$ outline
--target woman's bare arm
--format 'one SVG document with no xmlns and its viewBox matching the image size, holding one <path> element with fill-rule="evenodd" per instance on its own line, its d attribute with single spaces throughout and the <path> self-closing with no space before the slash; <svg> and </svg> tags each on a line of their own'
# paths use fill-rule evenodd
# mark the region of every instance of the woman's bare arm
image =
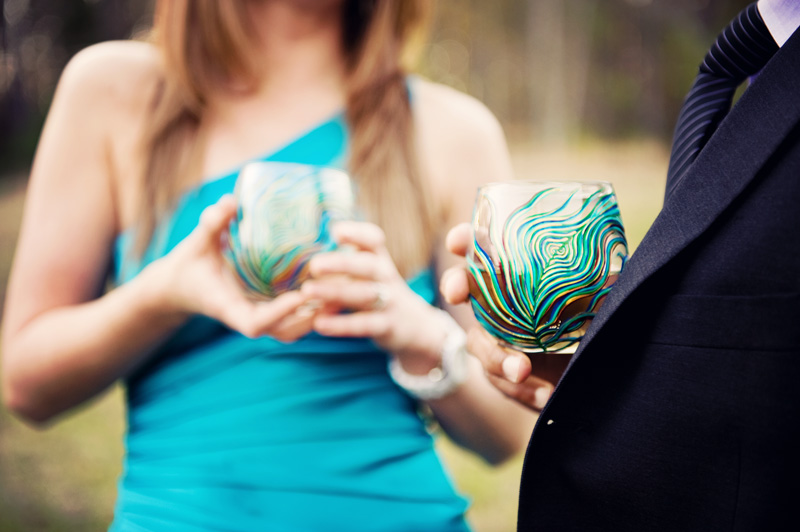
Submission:
<svg viewBox="0 0 800 532">
<path fill-rule="evenodd" d="M 468 97 L 447 88 L 421 82 L 418 92 L 420 102 L 416 115 L 419 133 L 421 158 L 432 178 L 433 187 L 443 207 L 443 230 L 471 219 L 477 188 L 487 182 L 513 179 L 510 157 L 502 129 L 495 118 L 483 105 Z M 507 398 L 488 382 L 479 361 L 470 358 L 470 377 L 452 396 L 429 403 L 441 425 L 455 441 L 477 452 L 490 462 L 498 463 L 520 451 L 527 445 L 536 417 L 534 413 Z M 446 251 L 443 233 L 440 237 L 436 255 L 437 279 L 447 269 L 464 261 Z M 465 330 L 478 326 L 468 305 L 445 305 L 446 309 Z"/>
<path fill-rule="evenodd" d="M 72 60 L 62 76 L 38 147 L 31 174 L 21 232 L 9 282 L 2 334 L 2 386 L 5 403 L 22 417 L 40 423 L 92 397 L 143 362 L 162 341 L 192 314 L 204 313 L 250 336 L 268 333 L 288 339 L 299 335 L 311 327 L 291 313 L 304 299 L 296 292 L 267 304 L 254 304 L 244 297 L 224 269 L 219 251 L 219 237 L 236 208 L 228 197 L 206 211 L 198 228 L 167 256 L 154 262 L 132 281 L 103 295 L 114 238 L 121 224 L 119 189 L 130 190 L 131 169 L 119 163 L 136 164 L 131 141 L 145 113 L 148 90 L 152 90 L 154 66 L 143 43 L 109 43 L 89 48 Z"/>
</svg>

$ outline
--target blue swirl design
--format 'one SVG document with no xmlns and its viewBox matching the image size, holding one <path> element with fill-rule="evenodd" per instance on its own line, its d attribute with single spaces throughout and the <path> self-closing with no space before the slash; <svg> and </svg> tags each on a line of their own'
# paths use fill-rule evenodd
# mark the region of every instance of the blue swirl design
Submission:
<svg viewBox="0 0 800 532">
<path fill-rule="evenodd" d="M 336 246 L 330 234 L 330 226 L 334 221 L 352 219 L 354 214 L 354 197 L 349 178 L 344 172 L 333 169 L 286 163 L 274 163 L 262 162 L 249 165 L 243 169 L 237 181 L 235 192 L 239 207 L 236 218 L 229 228 L 228 257 L 230 263 L 251 293 L 259 297 L 272 298 L 283 292 L 297 288 L 308 276 L 308 264 L 313 254 L 333 250 Z"/>
<path fill-rule="evenodd" d="M 563 204 L 552 207 L 554 195 L 564 195 L 564 190 L 556 187 L 543 189 L 511 213 L 503 225 L 499 240 L 475 238 L 473 253 L 468 258 L 472 307 L 479 322 L 493 335 L 508 345 L 527 353 L 561 351 L 576 347 L 627 259 L 627 246 L 616 200 L 612 191 L 602 188 L 580 201 L 574 191 Z M 488 197 L 483 196 L 489 207 L 489 235 L 495 235 L 496 207 Z"/>
</svg>

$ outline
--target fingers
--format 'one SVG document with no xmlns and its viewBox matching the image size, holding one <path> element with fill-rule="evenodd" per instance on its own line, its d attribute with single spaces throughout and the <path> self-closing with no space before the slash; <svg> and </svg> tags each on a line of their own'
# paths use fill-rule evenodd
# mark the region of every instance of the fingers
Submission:
<svg viewBox="0 0 800 532">
<path fill-rule="evenodd" d="M 521 404 L 536 411 L 541 411 L 546 405 L 553 391 L 553 384 L 532 375 L 528 377 L 521 384 L 514 384 L 502 378 L 491 375 L 486 376 L 492 384 L 505 395 L 515 400 Z"/>
<path fill-rule="evenodd" d="M 307 297 L 298 291 L 290 291 L 282 294 L 270 301 L 260 302 L 253 303 L 253 307 L 252 321 L 262 327 L 268 327 L 289 316 L 298 311 L 301 306 L 307 301 Z"/>
<path fill-rule="evenodd" d="M 357 312 L 348 314 L 319 314 L 314 318 L 313 327 L 316 332 L 322 335 L 336 337 L 363 337 L 380 338 L 386 336 L 391 330 L 391 325 L 387 314 L 380 312 Z"/>
<path fill-rule="evenodd" d="M 463 266 L 457 266 L 448 269 L 444 272 L 440 281 L 440 291 L 447 303 L 452 304 L 459 304 L 468 301 L 469 291 L 468 273 Z M 453 253 L 461 256 L 465 255 L 472 236 L 471 226 L 467 223 L 463 223 L 456 226 L 450 230 L 446 237 L 446 247 Z"/>
<path fill-rule="evenodd" d="M 290 342 L 296 340 L 312 331 L 313 329 L 314 312 L 303 312 L 302 305 L 297 311 L 271 324 L 268 330 L 264 331 L 261 335 L 268 334 L 273 338 L 283 342 Z"/>
<path fill-rule="evenodd" d="M 310 300 L 319 301 L 327 307 L 362 310 L 383 309 L 388 304 L 390 297 L 386 292 L 388 288 L 385 284 L 372 281 L 353 280 L 337 278 L 316 281 L 312 280 L 306 281 L 300 291 Z"/>
<path fill-rule="evenodd" d="M 518 352 L 504 349 L 498 345 L 495 339 L 482 329 L 473 326 L 468 332 L 468 350 L 480 359 L 486 373 L 494 376 L 503 378 L 512 383 L 522 382 L 531 372 L 530 360 L 524 355 Z"/>
<path fill-rule="evenodd" d="M 273 300 L 265 302 L 253 302 L 242 296 L 230 294 L 220 295 L 214 304 L 217 308 L 216 312 L 211 311 L 210 315 L 219 319 L 229 327 L 240 332 L 251 339 L 268 334 L 275 337 L 275 329 L 287 334 L 298 328 L 305 318 L 307 322 L 307 327 L 310 331 L 311 320 L 309 316 L 294 318 L 293 314 L 306 302 L 307 298 L 299 292 L 294 291 L 285 293 Z"/>
<path fill-rule="evenodd" d="M 552 383 L 531 374 L 532 368 L 530 359 L 523 354 L 512 350 L 502 348 L 488 333 L 481 329 L 473 328 L 468 333 L 468 350 L 480 360 L 483 366 L 487 377 L 494 386 L 507 396 L 534 410 L 541 410 L 546 404 L 554 388 Z"/>
<path fill-rule="evenodd" d="M 318 278 L 330 275 L 346 275 L 353 278 L 377 280 L 385 279 L 387 274 L 385 266 L 374 252 L 364 251 L 348 253 L 337 252 L 323 253 L 314 256 L 309 263 L 309 269 L 312 276 Z"/>
<path fill-rule="evenodd" d="M 463 267 L 457 266 L 448 269 L 444 272 L 440 281 L 440 291 L 446 302 L 453 305 L 457 304 L 464 303 L 468 300 L 469 290 L 468 273 Z"/>
<path fill-rule="evenodd" d="M 447 234 L 445 242 L 447 249 L 452 253 L 463 257 L 466 253 L 470 242 L 472 238 L 472 230 L 469 223 L 462 223 L 452 228 Z"/>
<path fill-rule="evenodd" d="M 213 236 L 219 235 L 223 230 L 227 228 L 231 219 L 236 213 L 237 205 L 235 199 L 230 195 L 225 195 L 216 203 L 206 208 L 201 214 L 199 224 L 206 234 Z"/>
<path fill-rule="evenodd" d="M 334 224 L 331 230 L 334 240 L 340 245 L 352 245 L 361 250 L 375 252 L 379 252 L 385 249 L 385 235 L 382 229 L 376 225 L 368 222 L 346 221 L 342 221 Z"/>
<path fill-rule="evenodd" d="M 335 251 L 327 253 L 321 253 L 314 256 L 309 263 L 309 269 L 311 276 L 318 279 L 327 276 L 341 275 L 356 279 L 379 281 L 389 281 L 399 279 L 399 275 L 396 267 L 384 245 L 385 239 L 383 231 L 376 225 L 364 222 L 345 221 L 337 223 L 331 228 L 338 245 L 356 249 L 356 251 Z"/>
</svg>

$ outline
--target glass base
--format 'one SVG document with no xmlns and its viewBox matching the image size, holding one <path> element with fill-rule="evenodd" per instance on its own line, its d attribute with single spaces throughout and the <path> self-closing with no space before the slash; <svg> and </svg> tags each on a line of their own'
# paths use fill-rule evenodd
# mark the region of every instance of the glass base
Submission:
<svg viewBox="0 0 800 532">
<path fill-rule="evenodd" d="M 498 339 L 500 345 L 506 348 L 519 351 L 530 357 L 535 355 L 544 354 L 562 354 L 571 355 L 575 353 L 580 343 L 580 341 L 565 343 L 560 348 L 558 344 L 551 348 L 546 349 L 523 347 L 514 345 Z"/>
</svg>

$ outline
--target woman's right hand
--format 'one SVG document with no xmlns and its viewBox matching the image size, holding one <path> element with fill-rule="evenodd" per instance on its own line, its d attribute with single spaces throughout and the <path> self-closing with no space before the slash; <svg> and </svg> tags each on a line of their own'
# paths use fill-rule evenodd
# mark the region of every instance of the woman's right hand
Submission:
<svg viewBox="0 0 800 532">
<path fill-rule="evenodd" d="M 186 315 L 201 314 L 221 322 L 230 328 L 252 338 L 267 335 L 282 341 L 291 341 L 311 332 L 313 313 L 304 312 L 302 306 L 308 298 L 297 291 L 287 292 L 270 301 L 261 301 L 250 299 L 221 254 L 221 243 L 223 235 L 236 212 L 236 202 L 232 196 L 225 195 L 215 204 L 205 209 L 196 228 L 168 254 L 147 266 L 140 275 L 149 276 L 159 291 L 162 309 L 173 313 Z"/>
</svg>

